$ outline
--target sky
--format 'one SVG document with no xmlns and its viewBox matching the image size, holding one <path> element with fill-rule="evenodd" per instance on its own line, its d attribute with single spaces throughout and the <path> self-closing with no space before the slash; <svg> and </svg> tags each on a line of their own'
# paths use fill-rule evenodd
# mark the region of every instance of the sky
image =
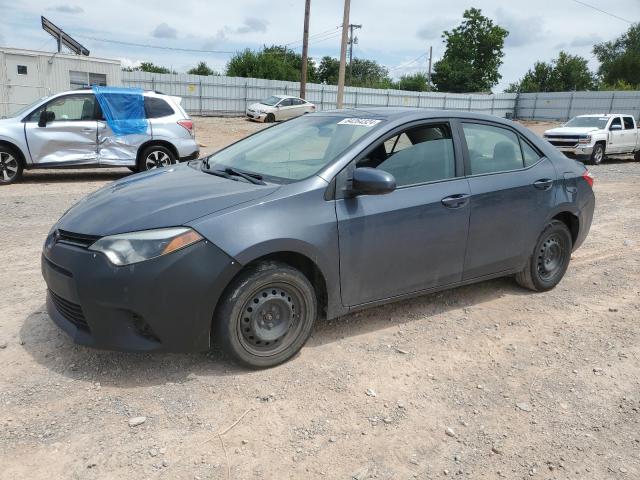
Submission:
<svg viewBox="0 0 640 480">
<path fill-rule="evenodd" d="M 285 44 L 297 52 L 301 52 L 304 9 L 304 0 L 239 0 L 235 1 L 203 0 L 102 0 L 0 0 L 0 46 L 55 51 L 56 41 L 41 29 L 39 16 L 44 15 L 89 49 L 91 56 L 120 59 L 124 66 L 133 66 L 142 61 L 152 61 L 182 73 L 202 60 L 221 72 L 233 52 L 247 48 L 259 48 L 264 44 Z M 356 33 L 358 41 L 354 48 L 354 57 L 374 59 L 389 68 L 392 77 L 427 70 L 427 51 L 432 45 L 434 62 L 445 52 L 441 33 L 458 25 L 466 8 L 476 7 L 511 33 L 506 39 L 500 84 L 493 90 L 499 92 L 518 79 L 538 60 L 551 61 L 562 50 L 589 58 L 591 68 L 596 70 L 598 65 L 592 53 L 593 43 L 614 39 L 626 31 L 632 22 L 640 21 L 640 0 L 618 0 L 614 1 L 578 0 L 398 0 L 394 2 L 377 0 L 351 0 L 350 23 L 363 25 Z M 318 59 L 325 55 L 339 57 L 343 0 L 311 0 L 310 57 Z M 113 41 L 165 47 L 161 49 L 119 44 Z M 587 3 L 607 11 L 614 17 L 580 4 Z M 171 49 L 207 50 L 212 52 L 187 52 Z"/>
</svg>

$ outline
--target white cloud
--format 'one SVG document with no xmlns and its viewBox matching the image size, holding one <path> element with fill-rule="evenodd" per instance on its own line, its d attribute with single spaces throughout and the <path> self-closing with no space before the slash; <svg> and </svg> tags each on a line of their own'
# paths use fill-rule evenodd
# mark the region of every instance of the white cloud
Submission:
<svg viewBox="0 0 640 480">
<path fill-rule="evenodd" d="M 60 5 L 48 8 L 48 10 L 62 13 L 73 14 L 79 14 L 84 12 L 84 9 L 82 7 L 75 5 L 67 4 L 64 4 Z"/>
<path fill-rule="evenodd" d="M 151 33 L 152 36 L 156 38 L 169 38 L 174 39 L 177 37 L 177 33 L 176 29 L 168 25 L 167 23 L 163 22 L 156 26 Z"/>
<path fill-rule="evenodd" d="M 256 32 L 263 33 L 267 31 L 267 27 L 269 23 L 267 20 L 262 19 L 254 17 L 246 17 L 244 20 L 243 25 L 234 30 L 239 34 L 252 33 Z"/>
<path fill-rule="evenodd" d="M 506 11 L 500 7 L 496 12 L 496 16 L 494 22 L 509 31 L 509 35 L 505 40 L 505 47 L 516 47 L 529 46 L 539 41 L 544 38 L 543 31 L 544 19 L 538 16 L 521 17 Z"/>
<path fill-rule="evenodd" d="M 424 40 L 432 40 L 441 38 L 443 31 L 448 30 L 460 23 L 461 19 L 440 17 L 435 17 L 420 26 L 416 33 L 417 37 Z"/>
</svg>

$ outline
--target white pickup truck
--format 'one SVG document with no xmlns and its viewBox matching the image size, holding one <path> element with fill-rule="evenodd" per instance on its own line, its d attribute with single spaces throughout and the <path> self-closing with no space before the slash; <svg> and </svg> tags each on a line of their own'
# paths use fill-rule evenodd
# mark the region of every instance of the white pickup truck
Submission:
<svg viewBox="0 0 640 480">
<path fill-rule="evenodd" d="M 549 130 L 544 133 L 544 138 L 566 155 L 593 164 L 600 164 L 606 156 L 618 154 L 635 154 L 635 161 L 640 161 L 640 148 L 637 125 L 634 117 L 630 115 L 618 114 L 597 114 L 593 115 L 581 115 L 573 118 L 561 127 Z"/>
</svg>

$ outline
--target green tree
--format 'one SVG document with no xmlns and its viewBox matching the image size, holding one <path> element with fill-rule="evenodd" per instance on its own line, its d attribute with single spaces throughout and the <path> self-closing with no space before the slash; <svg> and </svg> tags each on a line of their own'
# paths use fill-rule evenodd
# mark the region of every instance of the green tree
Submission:
<svg viewBox="0 0 640 480">
<path fill-rule="evenodd" d="M 156 65 L 151 62 L 141 62 L 139 66 L 135 67 L 127 67 L 123 68 L 123 71 L 140 71 L 152 73 L 168 74 L 171 73 L 175 74 L 176 72 L 169 69 L 163 66 Z"/>
<path fill-rule="evenodd" d="M 302 63 L 302 56 L 282 46 L 276 46 L 266 47 L 259 51 L 247 49 L 241 52 L 234 54 L 227 64 L 226 69 L 226 75 L 239 77 L 271 79 L 276 80 L 299 81 Z M 315 62 L 309 58 L 307 70 L 307 80 L 311 82 L 315 81 L 317 76 Z"/>
<path fill-rule="evenodd" d="M 566 91 L 589 90 L 594 89 L 597 85 L 596 79 L 588 67 L 588 60 L 582 57 L 571 55 L 561 50 L 557 59 L 552 60 L 550 63 L 542 62 L 536 62 L 531 70 L 529 70 L 520 81 L 510 85 L 506 92 L 520 92 L 524 93 L 535 92 L 561 92 Z"/>
<path fill-rule="evenodd" d="M 352 64 L 352 70 L 350 76 L 347 66 L 346 76 L 348 81 L 350 79 L 349 85 L 361 87 L 380 88 L 389 88 L 394 84 L 389 76 L 387 68 L 372 60 L 358 58 L 354 58 Z M 338 84 L 339 60 L 329 56 L 324 56 L 321 61 L 318 68 L 318 81 L 333 85 Z"/>
<path fill-rule="evenodd" d="M 446 48 L 443 58 L 434 64 L 434 70 L 433 81 L 439 91 L 456 92 L 486 92 L 496 85 L 500 79 L 499 68 L 502 64 L 504 41 L 509 34 L 507 30 L 495 24 L 487 17 L 483 16 L 480 9 L 472 8 L 464 12 L 462 23 L 451 31 L 442 32 Z"/>
<path fill-rule="evenodd" d="M 187 71 L 188 74 L 197 75 L 209 76 L 213 75 L 217 75 L 219 74 L 209 67 L 205 61 L 201 61 L 194 67 Z"/>
<path fill-rule="evenodd" d="M 603 83 L 607 85 L 614 85 L 618 82 L 621 81 L 636 88 L 640 88 L 640 23 L 636 23 L 630 27 L 628 31 L 618 38 L 612 41 L 599 43 L 594 46 L 593 51 L 600 63 L 598 73 Z"/>
<path fill-rule="evenodd" d="M 398 85 L 399 90 L 418 91 L 418 92 L 425 91 L 429 91 L 430 87 L 428 81 L 428 75 L 423 72 L 419 72 L 414 74 L 401 76 Z"/>
<path fill-rule="evenodd" d="M 328 56 L 324 56 L 321 61 L 318 67 L 318 80 L 327 84 L 333 85 L 337 84 L 338 80 L 339 68 L 339 60 L 335 58 Z"/>
</svg>

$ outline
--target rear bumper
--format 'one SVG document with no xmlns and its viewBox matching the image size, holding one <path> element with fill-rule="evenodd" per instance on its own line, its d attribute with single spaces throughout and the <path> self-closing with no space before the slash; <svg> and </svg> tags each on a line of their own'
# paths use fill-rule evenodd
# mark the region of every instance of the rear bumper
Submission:
<svg viewBox="0 0 640 480">
<path fill-rule="evenodd" d="M 126 267 L 115 267 L 102 255 L 83 248 L 58 243 L 42 253 L 42 273 L 48 288 L 46 305 L 50 318 L 78 344 L 104 349 L 128 351 L 158 351 L 187 352 L 204 351 L 209 348 L 211 322 L 216 304 L 225 287 L 239 269 L 238 264 L 209 242 L 200 242 L 175 253 Z"/>
<path fill-rule="evenodd" d="M 580 226 L 577 238 L 573 246 L 573 250 L 575 250 L 583 244 L 589 232 L 592 223 L 595 206 L 595 196 L 592 192 L 588 200 L 582 207 L 579 213 L 579 226 Z"/>
</svg>

